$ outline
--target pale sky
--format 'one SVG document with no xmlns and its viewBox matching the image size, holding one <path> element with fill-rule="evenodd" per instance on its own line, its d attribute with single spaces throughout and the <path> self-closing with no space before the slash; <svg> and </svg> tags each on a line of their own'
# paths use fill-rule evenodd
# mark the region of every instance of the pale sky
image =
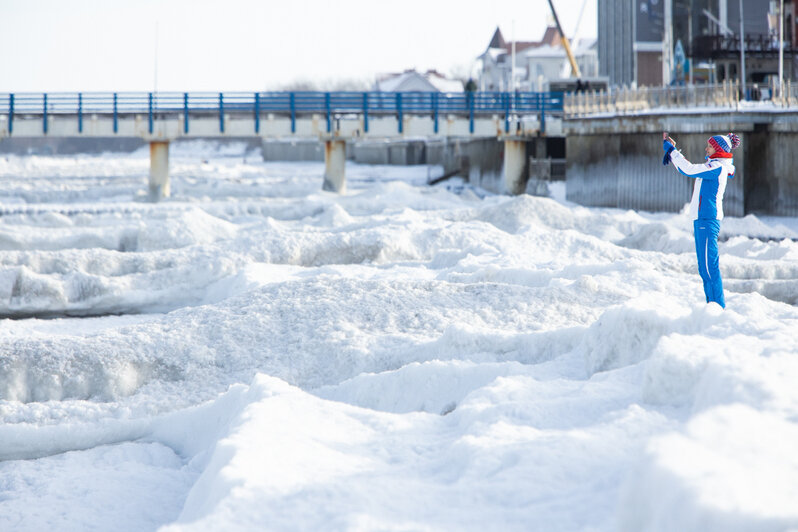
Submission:
<svg viewBox="0 0 798 532">
<path fill-rule="evenodd" d="M 547 0 L 408 0 L 390 2 L 377 0 L 278 0 L 0 0 L 0 92 L 113 91 L 248 91 L 276 89 L 298 80 L 321 82 L 345 78 L 372 82 L 377 74 L 415 68 L 419 70 L 434 68 L 445 73 L 471 71 L 476 57 L 484 51 L 497 25 L 507 40 L 540 40 L 551 15 Z M 581 9 L 585 5 L 577 36 L 596 37 L 596 0 L 554 0 L 565 33 L 573 39 Z"/>
</svg>

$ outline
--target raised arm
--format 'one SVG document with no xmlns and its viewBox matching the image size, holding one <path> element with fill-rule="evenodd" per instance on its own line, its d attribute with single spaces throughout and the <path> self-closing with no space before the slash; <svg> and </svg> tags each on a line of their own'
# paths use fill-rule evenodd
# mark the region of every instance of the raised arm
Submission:
<svg viewBox="0 0 798 532">
<path fill-rule="evenodd" d="M 696 164 L 690 163 L 678 150 L 673 150 L 670 154 L 670 159 L 673 164 L 680 173 L 690 178 L 717 179 L 722 171 L 722 166 L 710 163 Z"/>
</svg>

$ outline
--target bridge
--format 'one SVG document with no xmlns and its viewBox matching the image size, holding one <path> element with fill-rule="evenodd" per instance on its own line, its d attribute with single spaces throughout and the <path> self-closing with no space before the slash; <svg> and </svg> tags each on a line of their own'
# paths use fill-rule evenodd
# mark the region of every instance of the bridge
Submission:
<svg viewBox="0 0 798 532">
<path fill-rule="evenodd" d="M 526 181 L 526 138 L 562 130 L 563 95 L 559 93 L 515 92 L 473 92 L 451 93 L 412 92 L 302 92 L 201 93 L 148 92 L 76 93 L 0 93 L 0 137 L 133 137 L 150 142 L 150 196 L 154 201 L 169 196 L 168 157 L 169 142 L 181 138 L 224 138 L 253 136 L 263 138 L 314 138 L 325 144 L 324 190 L 345 191 L 345 164 L 346 142 L 366 138 L 454 137 L 499 139 L 504 142 L 504 181 L 507 191 L 518 191 Z"/>
</svg>

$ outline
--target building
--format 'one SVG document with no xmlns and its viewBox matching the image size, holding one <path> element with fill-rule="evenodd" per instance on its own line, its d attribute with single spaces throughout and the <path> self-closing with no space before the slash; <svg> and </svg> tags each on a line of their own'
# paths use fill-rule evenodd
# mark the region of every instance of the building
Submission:
<svg viewBox="0 0 798 532">
<path fill-rule="evenodd" d="M 496 29 L 485 51 L 477 58 L 479 74 L 477 84 L 480 91 L 503 91 L 517 89 L 523 91 L 537 91 L 548 90 L 549 81 L 571 77 L 571 68 L 558 31 L 555 26 L 549 26 L 540 41 L 524 41 L 508 42 L 504 39 L 500 29 Z M 584 78 L 595 78 L 598 74 L 598 58 L 595 39 L 587 39 L 571 44 L 572 50 Z M 513 66 L 513 52 L 515 52 L 515 68 L 512 74 Z"/>
<path fill-rule="evenodd" d="M 778 1 L 754 0 L 744 0 L 743 5 L 743 31 L 745 35 L 745 76 L 747 85 L 769 85 L 771 81 L 778 79 L 779 69 L 779 26 Z M 740 48 L 740 23 L 739 2 L 732 0 L 720 1 L 717 19 L 713 21 L 711 30 L 695 37 L 692 41 L 692 55 L 699 61 L 705 62 L 709 67 L 716 81 L 739 79 L 742 73 Z M 784 79 L 795 80 L 798 73 L 798 43 L 796 39 L 795 23 L 796 3 L 791 0 L 785 0 L 783 35 L 784 45 Z"/>
<path fill-rule="evenodd" d="M 662 85 L 662 62 L 664 17 L 663 0 L 598 0 L 598 51 L 599 73 L 609 79 L 610 85 Z"/>
<path fill-rule="evenodd" d="M 463 83 L 458 80 L 448 78 L 434 70 L 429 70 L 423 74 L 412 69 L 399 73 L 387 74 L 379 78 L 375 84 L 374 90 L 385 92 L 462 92 L 464 89 Z"/>
<path fill-rule="evenodd" d="M 638 81 L 636 49 L 637 38 L 633 33 L 636 26 L 634 18 L 635 10 L 633 0 L 598 0 L 597 19 L 598 50 L 599 70 L 600 74 L 608 77 L 610 85 L 634 84 Z M 656 41 L 661 41 L 661 35 L 658 35 Z M 659 56 L 653 61 L 659 61 Z"/>
<path fill-rule="evenodd" d="M 572 69 L 563 46 L 559 44 L 555 46 L 547 44 L 527 49 L 520 54 L 521 59 L 520 63 L 524 69 L 524 78 L 521 84 L 523 90 L 543 91 L 548 89 L 551 82 L 564 80 L 573 77 Z M 580 71 L 582 80 L 596 80 L 598 74 L 597 39 L 584 39 L 571 44 L 572 52 Z"/>
<path fill-rule="evenodd" d="M 485 51 L 477 57 L 478 67 L 478 89 L 484 91 L 502 91 L 511 90 L 513 85 L 511 75 L 513 56 L 513 46 L 514 44 L 516 56 L 529 48 L 535 47 L 545 44 L 559 43 L 559 35 L 555 32 L 546 31 L 543 39 L 539 42 L 508 42 L 504 39 L 501 30 L 497 27 Z M 526 78 L 524 67 L 519 68 L 517 60 L 516 63 L 515 79 Z"/>
<path fill-rule="evenodd" d="M 714 82 L 740 78 L 740 0 L 598 0 L 598 58 L 600 75 L 607 76 L 611 85 L 653 86 L 699 82 Z M 746 78 L 747 83 L 764 83 L 778 71 L 778 16 L 775 10 L 780 2 L 769 0 L 743 0 L 743 23 L 745 36 Z M 795 21 L 796 1 L 785 0 L 785 74 L 794 79 L 796 50 L 798 46 L 798 28 Z"/>
</svg>

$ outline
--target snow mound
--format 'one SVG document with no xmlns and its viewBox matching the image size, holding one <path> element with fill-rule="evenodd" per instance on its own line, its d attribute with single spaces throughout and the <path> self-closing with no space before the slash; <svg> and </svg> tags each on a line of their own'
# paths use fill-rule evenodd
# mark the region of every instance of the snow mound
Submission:
<svg viewBox="0 0 798 532">
<path fill-rule="evenodd" d="M 22 460 L 0 463 L 0 530 L 31 531 L 52 530 L 54 526 L 62 529 L 79 530 L 96 530 L 100 522 L 118 530 L 156 530 L 162 523 L 174 520 L 195 477 L 173 450 L 159 443 L 137 443 L 127 442 L 118 445 L 102 446 L 82 452 L 70 452 L 37 460 Z M 76 507 L 81 507 L 81 511 L 70 515 L 66 522 L 64 515 Z M 85 505 L 87 499 L 93 501 L 91 505 Z"/>
<path fill-rule="evenodd" d="M 782 225 L 774 225 L 765 223 L 752 213 L 741 218 L 728 217 L 724 218 L 721 229 L 720 237 L 724 239 L 738 235 L 746 235 L 751 238 L 762 239 L 767 240 L 798 239 L 798 232 Z"/>
<path fill-rule="evenodd" d="M 616 241 L 635 230 L 641 224 L 646 223 L 644 219 L 632 211 L 624 213 L 621 217 L 600 211 L 576 207 L 571 208 L 552 199 L 526 195 L 522 195 L 504 200 L 497 204 L 482 208 L 478 214 L 477 219 L 485 221 L 508 233 L 516 234 L 528 227 L 536 227 L 538 231 L 545 229 L 562 231 L 573 230 L 581 232 L 609 241 Z"/>
<path fill-rule="evenodd" d="M 607 310 L 589 327 L 577 349 L 584 354 L 588 374 L 629 366 L 651 358 L 657 351 L 663 338 L 673 334 L 691 334 L 729 323 L 718 305 L 708 305 L 695 308 L 691 311 L 672 298 L 662 297 L 655 301 L 640 298 Z"/>
<path fill-rule="evenodd" d="M 693 236 L 685 231 L 664 223 L 657 223 L 655 222 L 640 226 L 638 230 L 622 239 L 617 242 L 618 245 L 643 251 L 657 251 L 676 254 L 694 251 L 695 247 Z"/>
<path fill-rule="evenodd" d="M 148 251 L 180 248 L 198 244 L 205 244 L 232 238 L 236 235 L 237 229 L 235 225 L 210 215 L 201 209 L 184 210 L 160 220 L 151 220 L 146 224 L 142 224 L 138 234 L 136 251 Z"/>
<path fill-rule="evenodd" d="M 325 399 L 333 400 L 376 410 L 395 413 L 422 412 L 445 415 L 452 412 L 469 393 L 486 385 L 501 376 L 523 373 L 523 365 L 516 363 L 476 363 L 453 360 L 409 364 L 397 370 L 374 374 L 362 374 L 337 385 L 323 387 L 313 391 L 314 394 Z"/>
<path fill-rule="evenodd" d="M 780 531 L 798 528 L 798 482 L 798 457 L 795 452 L 798 441 L 798 426 L 778 416 L 742 405 L 733 405 L 707 411 L 689 421 L 683 433 L 674 433 L 654 438 L 648 446 L 646 454 L 628 482 L 620 503 L 619 528 L 625 531 L 669 531 L 676 530 L 692 532 Z"/>
</svg>

